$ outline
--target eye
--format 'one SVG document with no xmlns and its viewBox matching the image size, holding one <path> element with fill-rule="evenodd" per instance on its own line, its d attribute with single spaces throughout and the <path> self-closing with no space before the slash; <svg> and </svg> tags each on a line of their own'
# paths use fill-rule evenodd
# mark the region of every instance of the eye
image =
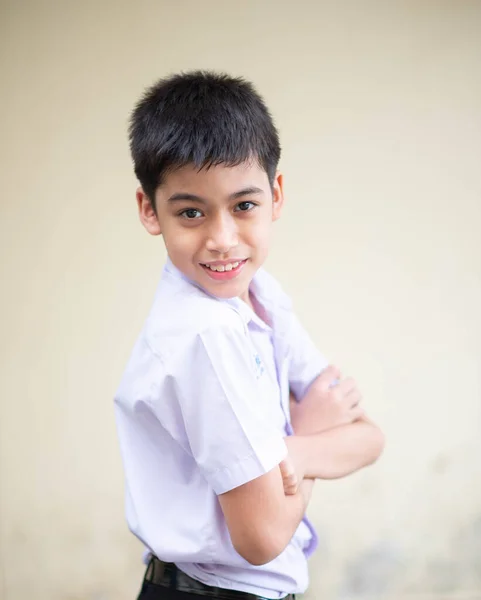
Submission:
<svg viewBox="0 0 481 600">
<path fill-rule="evenodd" d="M 247 212 L 253 209 L 256 205 L 256 204 L 250 201 L 245 201 L 240 203 L 236 206 L 235 211 L 240 212 Z"/>
<path fill-rule="evenodd" d="M 191 220 L 197 219 L 203 216 L 201 212 L 197 209 L 192 208 L 188 208 L 180 212 L 179 215 L 180 216 L 186 219 Z"/>
</svg>

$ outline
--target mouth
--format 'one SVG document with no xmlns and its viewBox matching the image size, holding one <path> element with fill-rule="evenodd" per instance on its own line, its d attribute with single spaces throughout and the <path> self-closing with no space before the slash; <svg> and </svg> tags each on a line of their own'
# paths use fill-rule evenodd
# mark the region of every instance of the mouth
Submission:
<svg viewBox="0 0 481 600">
<path fill-rule="evenodd" d="M 244 259 L 242 260 L 234 260 L 230 262 L 222 261 L 217 261 L 205 264 L 200 264 L 209 277 L 215 280 L 229 280 L 235 278 L 240 272 L 246 263 L 248 259 Z"/>
</svg>

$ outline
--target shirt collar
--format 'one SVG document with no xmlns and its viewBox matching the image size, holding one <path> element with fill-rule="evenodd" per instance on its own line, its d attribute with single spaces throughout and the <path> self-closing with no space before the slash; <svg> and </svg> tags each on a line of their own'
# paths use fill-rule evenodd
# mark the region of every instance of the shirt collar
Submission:
<svg viewBox="0 0 481 600">
<path fill-rule="evenodd" d="M 198 284 L 190 279 L 173 264 L 170 258 L 168 257 L 163 271 L 169 274 L 177 280 L 181 280 L 189 286 L 195 288 L 206 295 L 230 306 L 240 315 L 245 325 L 252 321 L 258 326 L 264 329 L 271 329 L 244 301 L 237 297 L 229 298 L 225 299 L 214 296 L 206 291 Z M 255 295 L 270 312 L 272 306 L 266 306 L 272 304 L 268 299 L 262 282 L 263 276 L 262 268 L 255 274 L 251 284 L 251 288 Z"/>
</svg>

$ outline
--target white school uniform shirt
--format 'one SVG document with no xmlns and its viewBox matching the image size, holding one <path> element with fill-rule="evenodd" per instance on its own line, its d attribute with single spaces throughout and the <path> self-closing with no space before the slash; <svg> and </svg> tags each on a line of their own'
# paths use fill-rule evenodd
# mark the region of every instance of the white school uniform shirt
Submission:
<svg viewBox="0 0 481 600">
<path fill-rule="evenodd" d="M 292 433 L 289 415 L 289 388 L 301 399 L 311 383 L 327 365 L 291 310 L 291 303 L 275 279 L 262 269 L 257 272 L 249 289 L 264 309 L 269 325 L 261 319 L 239 298 L 219 299 L 211 296 L 189 280 L 169 261 L 164 269 L 151 311 L 135 345 L 115 398 L 116 420 L 125 474 L 127 522 L 131 530 L 153 555 L 164 561 L 174 563 L 185 573 L 207 585 L 243 591 L 274 599 L 306 590 L 308 583 L 307 558 L 316 547 L 317 539 L 311 524 L 304 518 L 286 549 L 274 560 L 262 566 L 253 566 L 238 554 L 233 547 L 217 496 L 265 474 L 281 462 L 288 452 L 283 437 Z"/>
</svg>

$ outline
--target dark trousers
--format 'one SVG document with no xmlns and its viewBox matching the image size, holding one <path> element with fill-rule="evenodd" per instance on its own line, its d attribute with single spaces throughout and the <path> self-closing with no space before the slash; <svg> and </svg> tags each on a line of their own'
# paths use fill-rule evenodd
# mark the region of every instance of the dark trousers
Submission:
<svg viewBox="0 0 481 600">
<path fill-rule="evenodd" d="M 265 600 L 263 597 L 238 591 L 219 588 L 206 585 L 191 578 L 180 570 L 172 563 L 165 563 L 156 558 L 152 557 L 145 574 L 140 593 L 137 600 L 168 600 L 172 599 L 183 600 L 208 600 L 212 598 L 219 600 Z M 287 595 L 284 600 L 295 600 L 295 595 Z"/>
<path fill-rule="evenodd" d="M 199 600 L 201 596 L 169 588 L 159 586 L 148 582 L 144 582 L 137 600 L 169 600 L 173 599 L 180 600 Z"/>
</svg>

